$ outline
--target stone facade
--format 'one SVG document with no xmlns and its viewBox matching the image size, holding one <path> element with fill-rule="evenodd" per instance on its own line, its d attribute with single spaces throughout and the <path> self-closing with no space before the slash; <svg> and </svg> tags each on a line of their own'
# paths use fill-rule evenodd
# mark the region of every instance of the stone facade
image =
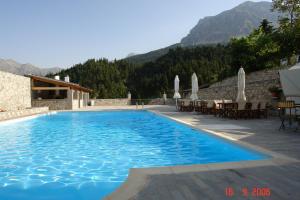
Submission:
<svg viewBox="0 0 300 200">
<path fill-rule="evenodd" d="M 49 110 L 70 110 L 72 109 L 72 105 L 68 99 L 44 99 L 40 100 L 32 100 L 32 106 L 35 107 L 49 107 Z"/>
<path fill-rule="evenodd" d="M 97 106 L 117 106 L 126 105 L 130 105 L 130 100 L 127 98 L 121 98 L 117 99 L 95 99 L 94 101 L 94 105 Z"/>
<path fill-rule="evenodd" d="M 45 113 L 49 111 L 48 107 L 42 107 L 40 108 L 33 108 L 21 110 L 10 111 L 4 112 L 0 112 L 0 121 L 2 121 L 12 119 L 28 116 L 34 115 L 37 114 Z"/>
<path fill-rule="evenodd" d="M 246 95 L 248 101 L 266 101 L 271 102 L 272 98 L 271 93 L 267 90 L 271 87 L 276 86 L 280 87 L 280 79 L 279 75 L 278 70 L 265 70 L 263 71 L 254 72 L 250 74 L 246 74 L 246 87 L 245 91 Z M 235 76 L 214 84 L 207 88 L 199 90 L 199 98 L 207 100 L 218 99 L 230 99 L 235 100 L 237 95 L 237 76 Z"/>
<path fill-rule="evenodd" d="M 31 83 L 30 78 L 9 73 L 0 71 L 0 109 L 8 111 L 19 110 L 32 107 L 31 106 Z"/>
</svg>

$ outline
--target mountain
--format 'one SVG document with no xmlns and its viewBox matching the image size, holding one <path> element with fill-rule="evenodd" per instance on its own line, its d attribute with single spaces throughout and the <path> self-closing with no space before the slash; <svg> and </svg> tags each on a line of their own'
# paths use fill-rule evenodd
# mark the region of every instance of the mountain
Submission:
<svg viewBox="0 0 300 200">
<path fill-rule="evenodd" d="M 275 25 L 277 25 L 277 21 L 279 14 L 271 11 L 272 3 L 264 1 L 260 2 L 255 2 L 247 1 L 230 10 L 225 11 L 215 16 L 206 17 L 199 20 L 198 24 L 193 28 L 191 30 L 189 34 L 181 40 L 181 42 L 164 48 L 152 51 L 144 54 L 138 54 L 124 59 L 134 63 L 143 63 L 151 61 L 154 61 L 161 56 L 167 53 L 169 49 L 173 49 L 179 46 L 183 46 L 185 47 L 199 45 L 203 45 L 221 43 L 225 43 L 229 41 L 231 37 L 236 37 L 245 36 L 251 33 L 253 29 L 258 27 L 263 19 L 267 19 Z"/>
<path fill-rule="evenodd" d="M 272 3 L 263 1 L 261 2 L 255 2 L 247 1 L 230 10 L 225 11 L 215 16 L 206 17 L 199 20 L 198 24 L 194 27 L 186 37 L 181 40 L 181 44 L 184 46 L 192 46 L 201 44 L 224 43 L 228 42 L 232 37 L 236 37 L 245 36 L 251 33 L 254 29 L 258 27 L 263 19 L 266 19 L 276 25 L 278 19 L 279 13 L 271 11 Z"/>
<path fill-rule="evenodd" d="M 43 76 L 49 73 L 56 73 L 60 71 L 62 69 L 60 68 L 40 68 L 28 63 L 26 64 L 21 64 L 11 59 L 0 59 L 0 71 L 3 71 L 12 73 L 20 75 L 29 74 L 39 75 L 43 75 Z"/>
</svg>

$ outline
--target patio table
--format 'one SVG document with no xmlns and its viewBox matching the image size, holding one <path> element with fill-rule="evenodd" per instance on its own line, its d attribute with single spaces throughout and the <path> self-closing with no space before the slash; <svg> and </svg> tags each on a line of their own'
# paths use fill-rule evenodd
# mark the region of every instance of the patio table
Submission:
<svg viewBox="0 0 300 200">
<path fill-rule="evenodd" d="M 300 106 L 295 104 L 293 101 L 288 101 L 286 102 L 280 102 L 278 106 L 277 107 L 279 111 L 279 115 L 281 122 L 281 126 L 280 124 L 279 130 L 284 129 L 286 128 L 285 123 L 286 119 L 287 120 L 289 121 L 289 125 L 291 128 L 292 122 L 292 118 L 293 120 L 292 113 L 292 109 L 295 109 L 295 114 L 294 112 L 295 119 L 297 118 L 296 116 L 297 110 Z M 289 111 L 288 113 L 290 114 L 286 115 L 286 113 L 287 109 Z"/>
</svg>

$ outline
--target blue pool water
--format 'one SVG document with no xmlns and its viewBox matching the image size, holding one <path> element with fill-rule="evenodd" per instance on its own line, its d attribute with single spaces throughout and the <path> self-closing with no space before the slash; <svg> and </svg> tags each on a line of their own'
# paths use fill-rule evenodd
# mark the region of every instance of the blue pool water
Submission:
<svg viewBox="0 0 300 200">
<path fill-rule="evenodd" d="M 52 115 L 43 116 L 19 122 L 0 124 L 0 200 L 11 200 L 27 199 L 34 200 L 46 200 L 50 199 L 61 200 L 81 200 L 97 200 L 110 193 L 120 186 L 127 176 L 130 168 L 136 168 L 177 165 L 181 165 L 267 159 L 265 155 L 241 147 L 206 133 L 200 132 L 171 120 L 146 111 L 113 111 L 111 112 L 63 112 Z"/>
</svg>

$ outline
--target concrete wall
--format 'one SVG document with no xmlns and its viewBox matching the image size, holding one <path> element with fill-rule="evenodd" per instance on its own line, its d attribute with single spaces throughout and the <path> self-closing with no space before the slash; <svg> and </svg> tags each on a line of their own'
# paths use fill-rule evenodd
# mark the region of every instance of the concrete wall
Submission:
<svg viewBox="0 0 300 200">
<path fill-rule="evenodd" d="M 280 78 L 277 70 L 263 70 L 265 71 L 260 71 L 249 74 L 246 74 L 246 87 L 245 91 L 246 95 L 248 101 L 266 101 L 271 102 L 272 98 L 271 94 L 268 90 L 271 86 L 276 86 L 280 87 Z M 230 99 L 235 100 L 237 95 L 237 76 L 235 76 L 214 84 L 207 88 L 199 90 L 199 98 L 208 100 L 217 99 Z"/>
<path fill-rule="evenodd" d="M 40 100 L 32 100 L 32 106 L 35 107 L 49 107 L 49 110 L 68 110 L 72 109 L 72 105 L 68 99 L 44 99 Z"/>
<path fill-rule="evenodd" d="M 122 98 L 118 99 L 95 99 L 95 104 L 93 105 L 98 106 L 113 106 L 124 105 L 128 105 L 130 104 L 130 100 L 129 100 L 126 98 Z"/>
<path fill-rule="evenodd" d="M 31 107 L 31 82 L 30 78 L 9 73 L 0 71 L 0 109 L 6 110 L 8 111 L 19 110 Z"/>
</svg>

